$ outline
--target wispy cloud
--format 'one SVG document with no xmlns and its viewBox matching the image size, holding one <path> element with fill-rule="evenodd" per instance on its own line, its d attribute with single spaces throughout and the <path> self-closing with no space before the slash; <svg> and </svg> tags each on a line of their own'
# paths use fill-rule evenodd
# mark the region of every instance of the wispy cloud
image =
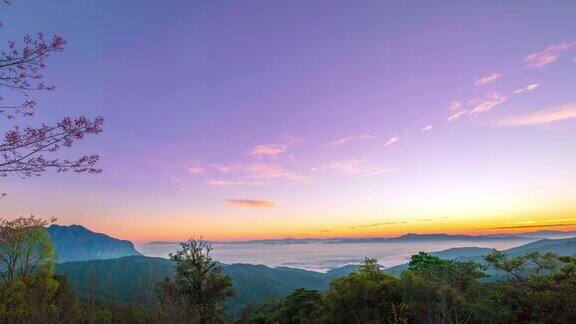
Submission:
<svg viewBox="0 0 576 324">
<path fill-rule="evenodd" d="M 538 88 L 542 84 L 536 83 L 532 84 L 531 84 L 517 90 L 513 91 L 513 94 L 518 94 L 526 92 L 529 92 L 534 90 Z"/>
<path fill-rule="evenodd" d="M 491 111 L 496 106 L 500 104 L 505 102 L 508 98 L 508 97 L 497 92 L 493 92 L 488 94 L 485 98 L 473 101 L 473 108 L 468 112 L 473 115 L 477 115 L 485 113 Z"/>
<path fill-rule="evenodd" d="M 503 74 L 497 73 L 492 73 L 492 74 L 476 78 L 475 81 L 475 85 L 478 86 L 485 85 L 493 82 L 499 79 L 502 75 Z"/>
<path fill-rule="evenodd" d="M 263 200 L 243 199 L 229 199 L 225 201 L 227 205 L 232 207 L 247 208 L 272 208 L 277 206 L 275 202 L 267 200 Z"/>
<path fill-rule="evenodd" d="M 332 146 L 339 146 L 355 142 L 363 141 L 368 140 L 372 140 L 376 138 L 374 135 L 370 134 L 364 134 L 360 135 L 341 138 L 327 143 L 327 145 Z"/>
<path fill-rule="evenodd" d="M 279 143 L 274 143 L 257 145 L 250 150 L 250 155 L 253 156 L 265 157 L 274 158 L 287 152 L 289 148 L 296 144 L 297 139 L 289 136 L 285 136 L 283 141 Z"/>
<path fill-rule="evenodd" d="M 395 169 L 376 166 L 368 165 L 363 162 L 359 160 L 347 160 L 343 161 L 337 161 L 316 167 L 310 171 L 331 171 L 341 173 L 348 175 L 360 177 L 367 177 L 380 175 L 393 172 L 395 171 Z"/>
<path fill-rule="evenodd" d="M 348 228 L 352 229 L 369 228 L 385 227 L 399 224 L 399 222 L 382 222 L 378 223 L 375 223 L 364 225 L 351 226 Z"/>
<path fill-rule="evenodd" d="M 251 164 L 240 166 L 241 172 L 246 173 L 249 177 L 257 179 L 279 180 L 298 181 L 302 181 L 308 178 L 304 175 L 287 169 L 281 165 L 277 164 L 269 164 L 262 163 L 258 164 Z"/>
<path fill-rule="evenodd" d="M 433 126 L 432 125 L 428 125 L 424 127 L 421 130 L 421 132 L 427 132 L 431 130 L 432 130 Z"/>
<path fill-rule="evenodd" d="M 258 181 L 236 180 L 208 180 L 207 183 L 214 186 L 228 187 L 237 186 L 257 186 L 266 184 L 266 182 Z"/>
<path fill-rule="evenodd" d="M 468 114 L 468 110 L 461 110 L 463 111 L 459 111 L 451 115 L 447 118 L 447 121 L 451 122 L 461 118 L 462 117 L 466 115 L 467 112 Z"/>
<path fill-rule="evenodd" d="M 508 229 L 512 229 L 533 228 L 552 227 L 571 226 L 576 225 L 576 223 L 558 223 L 556 224 L 551 224 L 531 225 L 524 225 L 504 226 L 500 227 L 484 228 L 476 229 L 479 230 L 491 230 Z"/>
<path fill-rule="evenodd" d="M 309 178 L 304 174 L 290 170 L 279 163 L 260 162 L 262 163 L 236 164 L 211 166 L 213 170 L 218 171 L 226 175 L 221 175 L 213 176 L 217 179 L 209 179 L 206 183 L 210 185 L 223 187 L 240 186 L 255 186 L 264 185 L 279 181 L 298 182 L 307 180 Z"/>
<path fill-rule="evenodd" d="M 231 167 L 225 165 L 215 164 L 211 164 L 210 166 L 211 168 L 216 170 L 222 173 L 228 173 L 232 171 L 231 168 Z"/>
<path fill-rule="evenodd" d="M 180 180 L 180 178 L 171 174 L 165 174 L 166 177 L 169 177 L 167 178 L 174 182 L 179 182 Z"/>
<path fill-rule="evenodd" d="M 462 103 L 459 101 L 451 101 L 448 109 L 451 111 L 460 111 L 462 108 Z"/>
<path fill-rule="evenodd" d="M 200 174 L 205 172 L 205 169 L 201 166 L 190 166 L 189 168 L 188 166 L 187 172 L 190 174 Z"/>
<path fill-rule="evenodd" d="M 387 147 L 393 144 L 398 142 L 401 139 L 398 136 L 394 135 L 393 135 L 389 137 L 385 144 L 385 147 Z"/>
<path fill-rule="evenodd" d="M 468 111 L 467 109 L 463 109 L 463 104 L 459 101 L 456 100 L 451 102 L 450 103 L 448 110 L 452 112 L 452 113 L 447 119 L 448 123 L 456 120 L 464 116 Z"/>
<path fill-rule="evenodd" d="M 562 52 L 566 51 L 575 47 L 576 45 L 576 41 L 571 43 L 554 44 L 547 46 L 543 51 L 532 53 L 528 55 L 524 58 L 525 67 L 533 69 L 542 67 L 550 64 L 556 62 L 559 58 Z"/>
<path fill-rule="evenodd" d="M 275 157 L 282 154 L 287 152 L 288 148 L 288 146 L 284 144 L 265 144 L 263 145 L 258 145 L 253 148 L 250 152 L 250 155 L 255 156 L 262 156 Z"/>
<path fill-rule="evenodd" d="M 492 126 L 501 127 L 505 127 L 524 126 L 544 124 L 576 118 L 576 103 L 572 103 L 556 107 L 550 108 L 524 115 L 502 118 L 491 123 Z"/>
</svg>

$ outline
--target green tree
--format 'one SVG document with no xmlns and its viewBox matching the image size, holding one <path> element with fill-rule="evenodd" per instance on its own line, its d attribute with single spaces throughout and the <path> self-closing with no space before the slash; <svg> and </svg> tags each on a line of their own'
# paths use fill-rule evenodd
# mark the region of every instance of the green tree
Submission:
<svg viewBox="0 0 576 324">
<path fill-rule="evenodd" d="M 285 299 L 280 312 L 286 323 L 313 323 L 318 322 L 319 319 L 323 317 L 324 307 L 323 297 L 320 291 L 301 288 L 299 288 L 290 293 Z"/>
<path fill-rule="evenodd" d="M 463 323 L 470 322 L 474 315 L 475 311 L 474 305 L 476 301 L 482 294 L 482 285 L 479 280 L 484 276 L 483 269 L 479 264 L 472 262 L 459 262 L 441 259 L 421 251 L 418 255 L 413 255 L 409 264 L 409 269 L 402 273 L 401 280 L 404 300 L 408 306 L 409 317 L 416 322 L 439 323 Z"/>
<path fill-rule="evenodd" d="M 402 315 L 400 311 L 403 308 L 400 288 L 398 280 L 381 270 L 375 259 L 365 259 L 357 271 L 347 276 L 333 279 L 326 297 L 329 314 L 329 321 L 337 323 L 383 323 L 402 322 Z"/>
<path fill-rule="evenodd" d="M 232 281 L 230 277 L 223 274 L 220 266 L 212 259 L 211 255 L 212 247 L 211 243 L 199 238 L 192 238 L 185 242 L 181 243 L 181 249 L 174 254 L 170 254 L 170 259 L 176 263 L 176 276 L 173 287 L 175 296 L 181 296 L 185 301 L 188 307 L 198 314 L 199 322 L 202 323 L 221 321 L 224 313 L 223 302 L 228 298 L 234 296 L 234 292 L 232 288 Z"/>
<path fill-rule="evenodd" d="M 5 322 L 46 322 L 55 315 L 55 306 L 52 300 L 58 289 L 58 281 L 53 278 L 53 272 L 56 258 L 53 246 L 49 236 L 44 228 L 50 221 L 32 216 L 28 217 L 22 217 L 12 220 L 4 220 L 0 222 L 0 318 Z"/>
<path fill-rule="evenodd" d="M 494 250 L 485 257 L 486 262 L 498 273 L 505 273 L 504 280 L 500 280 L 490 286 L 501 292 L 502 302 L 510 312 L 511 321 L 520 322 L 567 323 L 576 323 L 576 256 L 559 256 L 553 253 L 544 253 L 534 252 L 519 256 L 511 256 L 501 251 Z"/>
</svg>

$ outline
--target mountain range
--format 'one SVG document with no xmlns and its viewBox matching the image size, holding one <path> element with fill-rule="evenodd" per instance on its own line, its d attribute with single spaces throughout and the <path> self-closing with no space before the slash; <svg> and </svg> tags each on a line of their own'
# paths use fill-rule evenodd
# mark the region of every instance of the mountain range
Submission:
<svg viewBox="0 0 576 324">
<path fill-rule="evenodd" d="M 130 241 L 116 239 L 100 233 L 93 232 L 79 225 L 63 226 L 53 225 L 47 229 L 54 241 L 59 258 L 59 263 L 56 268 L 57 273 L 66 275 L 81 296 L 85 296 L 96 288 L 95 292 L 101 298 L 139 304 L 144 304 L 151 297 L 160 281 L 174 276 L 174 266 L 170 260 L 163 258 L 149 257 L 141 255 Z M 228 307 L 231 312 L 239 312 L 247 303 L 258 304 L 269 298 L 283 297 L 296 288 L 304 288 L 322 290 L 327 290 L 332 278 L 349 274 L 357 269 L 357 265 L 347 265 L 323 273 L 286 267 L 272 267 L 250 264 L 222 264 L 223 271 L 232 277 L 237 297 L 228 301 Z M 512 255 L 521 255 L 533 251 L 557 253 L 561 255 L 576 255 L 576 237 L 559 239 L 540 239 L 505 251 Z M 483 263 L 483 256 L 491 249 L 478 247 L 462 247 L 430 253 L 442 258 L 453 260 L 471 260 Z M 455 235 L 426 235 L 408 234 L 395 239 L 398 240 L 454 239 Z M 407 268 L 406 264 L 385 269 L 391 274 L 398 275 Z M 566 232 L 547 232 L 541 235 L 565 237 Z M 522 237 L 521 235 L 507 236 L 500 235 L 497 239 Z M 533 239 L 539 237 L 537 233 L 530 233 Z"/>
<path fill-rule="evenodd" d="M 396 237 L 376 237 L 344 238 L 338 237 L 322 239 L 314 238 L 304 238 L 300 239 L 292 238 L 251 240 L 243 241 L 219 241 L 213 242 L 224 244 L 228 243 L 239 244 L 264 244 L 273 245 L 296 244 L 323 243 L 323 244 L 356 243 L 374 243 L 428 241 L 490 241 L 513 240 L 529 240 L 553 238 L 568 238 L 576 236 L 576 231 L 559 231 L 544 230 L 540 231 L 522 233 L 508 234 L 467 235 L 438 233 L 428 234 L 419 234 L 409 233 Z M 167 244 L 178 244 L 178 241 L 152 241 L 146 244 L 156 245 Z"/>
</svg>

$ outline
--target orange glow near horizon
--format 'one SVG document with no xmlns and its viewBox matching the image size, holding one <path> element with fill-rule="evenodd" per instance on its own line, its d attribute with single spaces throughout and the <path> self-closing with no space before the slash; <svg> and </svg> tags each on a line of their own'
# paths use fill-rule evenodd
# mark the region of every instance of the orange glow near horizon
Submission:
<svg viewBox="0 0 576 324">
<path fill-rule="evenodd" d="M 308 224 L 301 222 L 255 222 L 243 220 L 238 220 L 232 227 L 227 219 L 210 220 L 207 216 L 196 215 L 188 217 L 174 217 L 159 219 L 134 221 L 130 219 L 112 219 L 102 222 L 82 222 L 83 225 L 96 232 L 101 232 L 117 238 L 127 239 L 139 244 L 155 241 L 181 241 L 195 235 L 200 235 L 206 239 L 218 241 L 239 241 L 265 239 L 304 238 L 325 238 L 346 237 L 350 238 L 371 237 L 396 237 L 407 233 L 424 234 L 431 234 L 438 233 L 472 235 L 498 234 L 503 233 L 510 234 L 536 231 L 541 230 L 556 230 L 563 231 L 576 230 L 576 217 L 572 217 L 570 212 L 551 212 L 546 216 L 532 216 L 523 214 L 505 217 L 501 216 L 464 218 L 457 219 L 450 217 L 406 220 L 402 221 L 377 220 L 349 222 L 345 220 L 332 219 L 332 225 L 323 223 Z M 62 222 L 62 224 L 70 224 L 75 222 Z"/>
</svg>

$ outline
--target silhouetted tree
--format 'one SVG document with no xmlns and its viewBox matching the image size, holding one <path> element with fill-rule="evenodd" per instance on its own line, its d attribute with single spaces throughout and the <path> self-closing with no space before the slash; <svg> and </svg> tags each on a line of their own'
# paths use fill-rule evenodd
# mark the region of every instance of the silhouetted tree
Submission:
<svg viewBox="0 0 576 324">
<path fill-rule="evenodd" d="M 170 255 L 170 259 L 176 263 L 176 276 L 174 285 L 170 286 L 166 283 L 170 289 L 173 289 L 173 295 L 182 297 L 186 303 L 198 316 L 200 323 L 207 323 L 221 320 L 224 312 L 223 301 L 228 298 L 233 296 L 232 281 L 230 277 L 223 274 L 220 266 L 212 259 L 211 255 L 212 247 L 211 243 L 200 238 L 192 238 L 187 241 L 180 244 L 181 249 L 175 253 Z"/>
</svg>

